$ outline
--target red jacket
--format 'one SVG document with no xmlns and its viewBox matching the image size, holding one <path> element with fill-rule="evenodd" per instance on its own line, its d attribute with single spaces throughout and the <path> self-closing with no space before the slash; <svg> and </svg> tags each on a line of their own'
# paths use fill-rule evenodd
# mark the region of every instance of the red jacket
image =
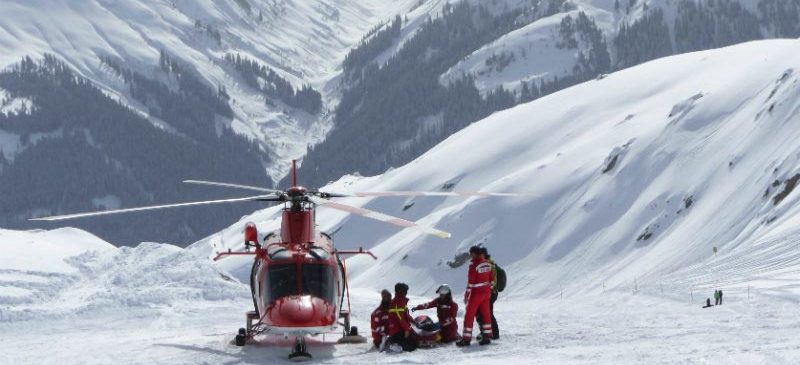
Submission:
<svg viewBox="0 0 800 365">
<path fill-rule="evenodd" d="M 493 269 L 491 262 L 482 258 L 478 258 L 471 261 L 468 273 L 468 284 L 465 293 L 465 302 L 468 302 L 472 292 L 486 292 L 491 293 L 494 278 Z"/>
<path fill-rule="evenodd" d="M 410 315 L 407 306 L 408 298 L 395 296 L 389 304 L 388 315 L 388 335 L 392 336 L 398 333 L 406 331 L 413 332 L 411 325 L 413 320 Z"/>
<path fill-rule="evenodd" d="M 442 297 L 438 297 L 429 302 L 414 307 L 415 310 L 426 309 L 436 307 L 438 320 L 442 330 L 440 332 L 444 341 L 449 342 L 457 339 L 458 331 L 457 317 L 458 305 L 451 299 L 442 300 Z"/>
<path fill-rule="evenodd" d="M 376 346 L 380 346 L 382 339 L 382 337 L 388 333 L 388 309 L 380 306 L 372 312 L 371 319 L 371 325 L 373 342 Z"/>
</svg>

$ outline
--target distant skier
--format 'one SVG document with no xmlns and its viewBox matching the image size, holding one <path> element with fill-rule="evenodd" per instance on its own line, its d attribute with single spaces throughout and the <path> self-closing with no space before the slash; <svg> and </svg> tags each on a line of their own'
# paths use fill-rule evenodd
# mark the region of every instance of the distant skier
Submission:
<svg viewBox="0 0 800 365">
<path fill-rule="evenodd" d="M 719 290 L 719 305 L 722 305 L 723 303 L 723 294 L 722 290 Z"/>
<path fill-rule="evenodd" d="M 487 261 L 483 257 L 481 248 L 477 246 L 472 246 L 469 251 L 472 260 L 468 272 L 468 283 L 464 299 L 466 306 L 462 339 L 455 344 L 458 346 L 469 346 L 472 338 L 472 327 L 475 320 L 475 314 L 480 311 L 485 321 L 481 323 L 480 331 L 483 336 L 479 343 L 481 345 L 486 345 L 491 343 L 492 331 L 492 326 L 490 321 L 486 321 L 491 318 L 490 313 L 491 286 L 493 281 L 492 272 L 492 265 Z"/>
<path fill-rule="evenodd" d="M 458 305 L 453 301 L 450 287 L 444 283 L 437 290 L 438 297 L 427 303 L 418 305 L 412 308 L 412 312 L 418 310 L 433 308 L 437 308 L 437 315 L 440 327 L 441 342 L 448 343 L 458 340 L 458 330 L 457 319 Z"/>
<path fill-rule="evenodd" d="M 408 285 L 404 283 L 397 283 L 395 286 L 395 295 L 389 304 L 388 329 L 389 342 L 392 347 L 398 347 L 405 351 L 414 351 L 418 346 L 415 336 L 416 335 L 411 326 L 413 319 L 410 315 L 407 307 L 408 299 L 406 296 L 408 291 Z"/>
<path fill-rule="evenodd" d="M 703 307 L 701 308 L 705 308 L 712 307 L 711 303 L 710 302 L 710 298 L 707 298 L 706 305 Z"/>
<path fill-rule="evenodd" d="M 719 290 L 715 290 L 714 294 L 715 302 L 715 306 L 721 304 L 721 293 Z"/>
<path fill-rule="evenodd" d="M 391 293 L 385 289 L 381 291 L 382 300 L 379 306 L 372 312 L 371 319 L 371 324 L 373 343 L 377 349 L 381 349 L 384 339 L 388 333 L 388 322 L 389 306 L 392 298 Z"/>
</svg>

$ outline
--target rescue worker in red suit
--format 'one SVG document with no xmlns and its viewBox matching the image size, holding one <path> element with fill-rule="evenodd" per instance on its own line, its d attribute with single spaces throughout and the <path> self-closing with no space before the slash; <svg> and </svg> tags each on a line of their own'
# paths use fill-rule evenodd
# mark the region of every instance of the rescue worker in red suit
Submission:
<svg viewBox="0 0 800 365">
<path fill-rule="evenodd" d="M 473 245 L 470 249 L 471 263 L 469 267 L 467 288 L 465 292 L 465 299 L 466 306 L 462 339 L 455 344 L 458 346 L 469 346 L 471 341 L 475 316 L 479 310 L 484 320 L 480 325 L 480 331 L 482 338 L 479 343 L 481 345 L 491 344 L 492 330 L 490 310 L 490 302 L 492 290 L 493 275 L 491 263 L 484 259 L 480 247 Z"/>
<path fill-rule="evenodd" d="M 491 315 L 493 340 L 499 339 L 499 327 L 495 316 L 493 310 L 494 304 L 498 297 L 499 291 L 498 293 L 497 284 L 498 280 L 497 277 L 497 264 L 491 259 L 491 255 L 488 254 L 488 250 L 484 247 L 481 247 L 481 251 L 484 259 L 488 261 L 492 266 L 493 277 L 492 292 L 490 299 L 490 313 Z M 483 317 L 479 311 L 476 316 L 479 322 L 484 322 Z M 479 340 L 481 337 L 479 335 Z"/>
<path fill-rule="evenodd" d="M 440 327 L 441 342 L 448 343 L 458 340 L 458 330 L 457 319 L 458 305 L 453 301 L 450 287 L 445 284 L 440 286 L 437 290 L 438 297 L 427 303 L 418 305 L 412 308 L 412 312 L 418 310 L 433 308 L 437 308 L 437 315 Z"/>
<path fill-rule="evenodd" d="M 371 319 L 371 324 L 373 343 L 375 347 L 380 349 L 384 338 L 388 334 L 389 306 L 392 298 L 391 293 L 385 289 L 381 291 L 382 300 L 379 306 L 372 312 Z"/>
<path fill-rule="evenodd" d="M 392 345 L 399 345 L 403 351 L 414 351 L 418 346 L 416 335 L 411 326 L 413 320 L 410 315 L 407 307 L 408 299 L 406 296 L 408 291 L 408 286 L 404 283 L 397 283 L 395 286 L 395 295 L 389 305 L 389 314 L 388 329 L 389 343 Z"/>
</svg>

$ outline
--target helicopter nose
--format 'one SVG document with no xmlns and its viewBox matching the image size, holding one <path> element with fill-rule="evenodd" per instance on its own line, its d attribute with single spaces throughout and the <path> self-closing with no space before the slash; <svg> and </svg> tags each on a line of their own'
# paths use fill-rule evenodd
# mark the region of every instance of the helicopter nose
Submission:
<svg viewBox="0 0 800 365">
<path fill-rule="evenodd" d="M 308 322 L 314 319 L 316 310 L 314 304 L 309 296 L 301 296 L 297 297 L 282 298 L 284 299 L 279 305 L 278 311 L 281 316 L 291 321 L 298 323 Z"/>
</svg>

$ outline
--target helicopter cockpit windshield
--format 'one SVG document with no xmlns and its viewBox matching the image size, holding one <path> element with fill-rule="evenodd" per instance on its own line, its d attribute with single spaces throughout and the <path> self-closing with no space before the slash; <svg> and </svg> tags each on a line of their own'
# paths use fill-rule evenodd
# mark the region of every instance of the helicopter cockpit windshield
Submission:
<svg viewBox="0 0 800 365">
<path fill-rule="evenodd" d="M 321 298 L 325 300 L 329 303 L 334 303 L 334 298 L 335 286 L 332 267 L 320 264 L 306 264 L 302 265 L 303 273 L 303 286 L 302 290 L 303 294 Z"/>
<path fill-rule="evenodd" d="M 266 303 L 271 303 L 280 298 L 293 295 L 308 295 L 320 298 L 330 303 L 334 303 L 335 285 L 332 268 L 330 266 L 321 264 L 308 264 L 298 265 L 294 263 L 288 264 L 279 264 L 270 266 L 266 278 L 266 289 L 263 294 Z M 301 279 L 298 283 L 297 274 L 301 274 Z M 298 284 L 303 285 L 298 289 Z"/>
</svg>

